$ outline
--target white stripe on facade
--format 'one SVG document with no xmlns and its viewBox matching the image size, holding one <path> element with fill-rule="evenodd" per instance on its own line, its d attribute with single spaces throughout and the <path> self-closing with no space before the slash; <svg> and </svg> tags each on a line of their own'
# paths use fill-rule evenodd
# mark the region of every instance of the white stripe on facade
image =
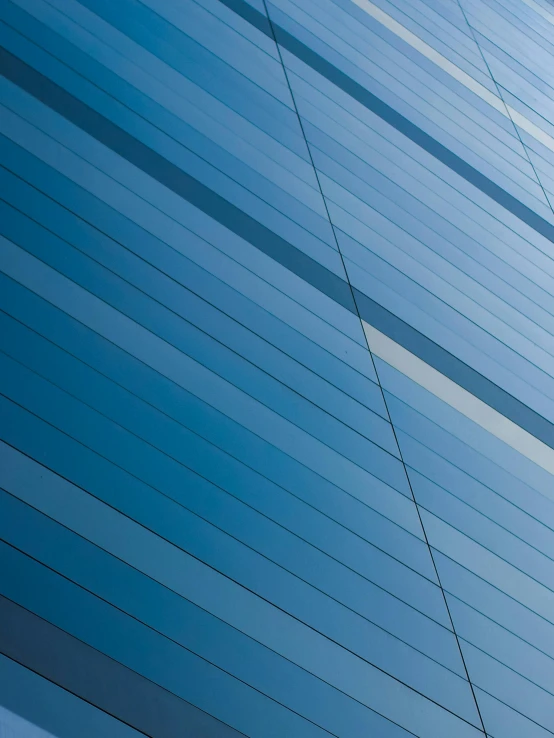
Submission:
<svg viewBox="0 0 554 738">
<path fill-rule="evenodd" d="M 413 354 L 373 327 L 362 321 L 369 346 L 372 353 L 399 371 L 499 439 L 550 473 L 554 475 L 554 450 L 513 422 Z M 550 498 L 554 499 L 554 489 Z"/>
<path fill-rule="evenodd" d="M 522 0 L 526 5 L 540 15 L 546 20 L 554 25 L 554 14 L 550 13 L 546 8 L 544 8 L 539 4 L 533 0 Z"/>
<path fill-rule="evenodd" d="M 357 6 L 446 72 L 505 116 L 545 146 L 554 152 L 554 138 L 512 107 L 506 104 L 497 96 L 456 65 L 441 54 L 385 12 L 368 0 L 352 0 Z"/>
<path fill-rule="evenodd" d="M 40 728 L 5 708 L 0 705 L 0 738 L 54 738 L 52 734 Z"/>
</svg>

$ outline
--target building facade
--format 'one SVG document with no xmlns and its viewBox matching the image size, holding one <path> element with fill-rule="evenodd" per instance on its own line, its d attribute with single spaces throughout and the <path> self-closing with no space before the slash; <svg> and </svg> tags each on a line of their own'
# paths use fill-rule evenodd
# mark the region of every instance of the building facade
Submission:
<svg viewBox="0 0 554 738">
<path fill-rule="evenodd" d="M 151 738 L 547 738 L 554 733 L 554 7 L 546 0 L 5 0 L 0 9 L 0 736 Z"/>
</svg>

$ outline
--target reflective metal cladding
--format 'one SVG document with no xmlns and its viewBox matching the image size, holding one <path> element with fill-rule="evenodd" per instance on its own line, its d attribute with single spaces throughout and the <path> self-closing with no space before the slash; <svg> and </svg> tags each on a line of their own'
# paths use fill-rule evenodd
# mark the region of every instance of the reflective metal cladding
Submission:
<svg viewBox="0 0 554 738">
<path fill-rule="evenodd" d="M 201 738 L 547 738 L 554 733 L 554 7 L 549 0 L 3 0 L 0 17 L 0 735 L 21 738 Z"/>
</svg>

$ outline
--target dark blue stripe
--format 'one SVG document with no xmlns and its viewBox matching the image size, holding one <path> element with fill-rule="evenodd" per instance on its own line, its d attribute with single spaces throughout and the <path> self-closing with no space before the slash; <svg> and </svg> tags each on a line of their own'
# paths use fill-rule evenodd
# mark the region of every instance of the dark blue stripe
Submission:
<svg viewBox="0 0 554 738">
<path fill-rule="evenodd" d="M 554 244 L 554 226 L 465 161 L 347 75 L 296 38 L 276 23 L 272 22 L 276 39 L 280 45 L 325 78 L 448 167 Z M 243 0 L 219 0 L 225 5 L 238 14 L 269 37 L 273 38 L 267 18 Z"/>
<path fill-rule="evenodd" d="M 354 294 L 360 315 L 364 320 L 460 386 L 552 448 L 554 448 L 554 427 L 552 423 L 440 346 L 377 303 L 365 294 L 354 288 Z"/>
<path fill-rule="evenodd" d="M 363 319 L 465 389 L 554 449 L 554 426 L 546 419 L 355 288 L 353 297 L 349 284 L 339 277 L 177 167 L 4 49 L 0 48 L 0 73 L 154 178 L 300 277 L 354 314 L 358 312 Z"/>
<path fill-rule="evenodd" d="M 353 313 L 355 309 L 350 288 L 347 282 L 296 248 L 287 241 L 126 132 L 0 46 L 0 73 L 8 79 L 72 122 L 152 177 L 290 270 Z"/>
<path fill-rule="evenodd" d="M 239 738 L 244 735 L 216 719 L 53 625 L 0 595 L 0 652 L 141 732 L 157 738 L 196 738 L 200 736 L 207 738 Z M 77 735 L 80 728 L 76 725 L 75 730 Z"/>
</svg>

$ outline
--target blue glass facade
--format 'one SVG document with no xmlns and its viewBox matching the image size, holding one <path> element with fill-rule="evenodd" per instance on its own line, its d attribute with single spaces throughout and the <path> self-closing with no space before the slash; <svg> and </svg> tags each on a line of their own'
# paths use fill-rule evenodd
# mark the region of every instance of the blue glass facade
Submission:
<svg viewBox="0 0 554 738">
<path fill-rule="evenodd" d="M 208 738 L 546 738 L 554 733 L 554 102 L 554 4 L 542 0 L 2 0 L 0 18 L 0 737 Z"/>
</svg>

